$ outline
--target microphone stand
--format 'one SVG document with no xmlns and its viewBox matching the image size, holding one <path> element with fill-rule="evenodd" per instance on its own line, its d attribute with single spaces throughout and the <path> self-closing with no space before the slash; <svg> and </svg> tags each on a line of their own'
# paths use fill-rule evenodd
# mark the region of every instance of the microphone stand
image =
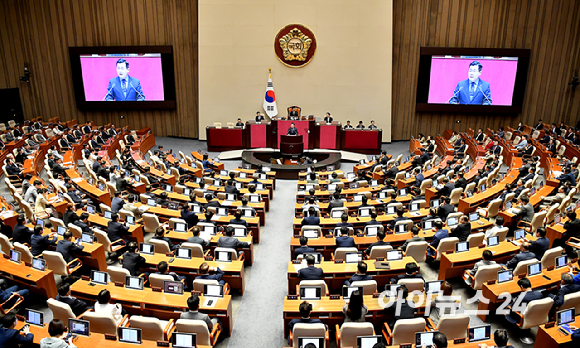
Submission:
<svg viewBox="0 0 580 348">
<path fill-rule="evenodd" d="M 488 100 L 491 105 L 492 103 L 491 99 L 488 98 L 483 91 L 481 87 L 482 86 L 478 86 L 480 91 L 481 91 L 484 97 Z"/>
<path fill-rule="evenodd" d="M 101 101 L 105 101 L 106 97 L 108 96 L 110 92 L 115 86 L 114 82 L 111 87 L 106 94 L 102 99 Z"/>
<path fill-rule="evenodd" d="M 462 85 L 453 95 L 453 96 L 449 98 L 447 103 L 450 103 L 450 100 L 456 97 L 457 94 L 461 91 L 462 87 Z"/>
<path fill-rule="evenodd" d="M 145 100 L 145 96 L 137 90 L 136 89 L 132 84 L 133 83 L 129 83 L 129 84 L 135 91 L 139 95 L 144 99 L 142 100 Z"/>
</svg>

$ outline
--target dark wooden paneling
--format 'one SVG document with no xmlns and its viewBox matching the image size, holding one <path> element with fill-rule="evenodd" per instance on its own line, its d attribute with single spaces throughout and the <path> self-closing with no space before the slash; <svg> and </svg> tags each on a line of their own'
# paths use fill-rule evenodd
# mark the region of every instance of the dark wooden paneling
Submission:
<svg viewBox="0 0 580 348">
<path fill-rule="evenodd" d="M 487 127 L 495 129 L 502 125 L 514 127 L 521 120 L 531 125 L 540 117 L 546 122 L 562 122 L 575 125 L 580 116 L 580 87 L 574 91 L 567 85 L 574 75 L 579 76 L 580 67 L 580 1 L 554 0 L 394 0 L 393 95 L 392 117 L 393 121 L 393 140 L 408 139 L 419 132 L 434 135 L 450 128 L 462 131 L 468 128 Z M 516 116 L 460 114 L 448 113 L 416 112 L 415 107 L 419 60 L 419 50 L 421 46 L 509 48 L 531 48 L 531 56 L 527 87 L 522 114 Z M 462 121 L 457 125 L 456 120 Z"/>
<path fill-rule="evenodd" d="M 157 135 L 167 135 L 183 137 L 198 137 L 197 0 L 53 0 L 49 1 L 27 0 L 2 0 L 0 4 L 0 88 L 20 88 L 24 114 L 26 118 L 41 116 L 46 120 L 51 117 L 59 116 L 61 120 L 77 119 L 80 123 L 90 119 L 99 124 L 113 123 L 119 126 L 129 125 L 133 130 L 149 126 Z M 173 110 L 128 111 L 124 112 L 96 111 L 83 112 L 76 109 L 68 51 L 68 46 L 105 46 L 110 45 L 172 45 L 174 53 L 177 107 Z M 30 83 L 20 83 L 19 78 L 26 63 L 32 73 Z"/>
</svg>

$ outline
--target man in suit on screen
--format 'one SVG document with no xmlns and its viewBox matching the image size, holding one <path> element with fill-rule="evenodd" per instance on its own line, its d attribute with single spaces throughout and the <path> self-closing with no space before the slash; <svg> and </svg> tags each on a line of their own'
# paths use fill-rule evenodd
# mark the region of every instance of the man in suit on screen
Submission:
<svg viewBox="0 0 580 348">
<path fill-rule="evenodd" d="M 452 96 L 449 100 L 449 104 L 460 104 L 483 105 L 492 105 L 491 92 L 489 83 L 484 81 L 479 78 L 483 67 L 479 61 L 474 61 L 469 64 L 468 79 L 459 82 L 456 87 Z"/>
<path fill-rule="evenodd" d="M 145 96 L 143 93 L 139 80 L 129 76 L 129 64 L 125 59 L 121 58 L 116 63 L 117 77 L 110 79 L 107 89 L 106 101 L 145 101 Z"/>
</svg>

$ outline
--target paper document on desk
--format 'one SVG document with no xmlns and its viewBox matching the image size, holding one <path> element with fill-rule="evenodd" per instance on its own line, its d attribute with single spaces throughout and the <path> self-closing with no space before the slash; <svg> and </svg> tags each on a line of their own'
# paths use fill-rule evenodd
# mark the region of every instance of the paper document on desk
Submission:
<svg viewBox="0 0 580 348">
<path fill-rule="evenodd" d="M 233 202 L 231 201 L 225 201 L 221 202 L 221 205 L 226 206 L 232 206 L 233 204 Z"/>
<path fill-rule="evenodd" d="M 515 215 L 517 215 L 520 211 L 520 209 L 515 208 L 511 208 L 510 207 L 509 212 Z"/>
<path fill-rule="evenodd" d="M 72 178 L 72 181 L 75 182 L 79 182 L 83 180 L 83 179 L 82 177 L 78 177 L 76 178 Z"/>
<path fill-rule="evenodd" d="M 207 297 L 209 298 L 205 298 L 203 303 L 202 306 L 202 307 L 211 308 L 215 307 L 217 302 L 217 298 Z"/>
<path fill-rule="evenodd" d="M 552 175 L 555 177 L 558 177 L 562 175 L 562 172 L 560 171 L 552 171 Z"/>
<path fill-rule="evenodd" d="M 203 239 L 208 242 L 212 241 L 211 240 L 212 235 L 211 234 L 207 232 L 201 231 L 199 235 L 199 237 Z"/>
<path fill-rule="evenodd" d="M 221 216 L 215 215 L 213 217 L 212 215 L 211 221 L 219 221 L 220 217 Z"/>
<path fill-rule="evenodd" d="M 14 212 L 10 210 L 6 211 L 1 214 L 0 215 L 3 219 L 6 219 L 11 217 L 14 216 Z"/>
<path fill-rule="evenodd" d="M 300 264 L 293 264 L 294 267 L 296 272 L 297 272 L 302 269 L 307 268 L 307 265 L 304 259 Z"/>
</svg>

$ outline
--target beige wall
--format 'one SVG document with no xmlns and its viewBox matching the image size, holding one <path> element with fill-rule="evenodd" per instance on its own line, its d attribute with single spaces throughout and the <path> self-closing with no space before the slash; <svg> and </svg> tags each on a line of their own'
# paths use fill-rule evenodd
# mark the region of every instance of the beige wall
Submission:
<svg viewBox="0 0 580 348">
<path fill-rule="evenodd" d="M 206 139 L 205 127 L 215 122 L 232 122 L 240 116 L 244 121 L 253 117 L 258 110 L 265 113 L 262 107 L 268 75 L 268 68 L 272 68 L 272 78 L 280 116 L 286 113 L 286 106 L 300 105 L 304 114 L 312 114 L 322 118 L 327 110 L 331 112 L 334 118 L 344 123 L 349 118 L 353 124 L 362 119 L 367 126 L 372 118 L 383 131 L 383 142 L 391 142 L 391 86 L 393 33 L 392 0 L 294 0 L 199 0 L 199 111 L 200 139 Z M 291 68 L 280 63 L 274 52 L 274 39 L 280 29 L 291 23 L 300 23 L 311 29 L 317 40 L 316 54 L 309 64 L 301 68 Z"/>
</svg>

